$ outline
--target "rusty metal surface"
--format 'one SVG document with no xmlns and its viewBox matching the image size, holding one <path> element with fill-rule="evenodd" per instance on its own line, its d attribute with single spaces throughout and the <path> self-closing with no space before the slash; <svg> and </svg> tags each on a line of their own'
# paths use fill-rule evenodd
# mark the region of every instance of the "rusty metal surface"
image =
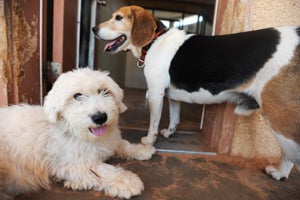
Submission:
<svg viewBox="0 0 300 200">
<path fill-rule="evenodd" d="M 40 79 L 39 46 L 39 10 L 40 0 L 14 0 L 10 1 L 4 1 L 5 7 L 5 13 L 7 28 L 7 61 L 6 59 L 4 68 L 6 77 L 8 81 L 7 87 L 8 91 L 8 103 L 10 104 L 22 102 L 32 103 L 36 104 L 40 102 Z"/>
<path fill-rule="evenodd" d="M 5 70 L 7 63 L 6 65 L 7 59 L 7 29 L 5 13 L 5 9 L 4 0 L 0 0 L 0 106 L 6 106 L 8 103 L 8 98 L 7 85 L 8 81 L 6 75 L 6 68 Z"/>
</svg>

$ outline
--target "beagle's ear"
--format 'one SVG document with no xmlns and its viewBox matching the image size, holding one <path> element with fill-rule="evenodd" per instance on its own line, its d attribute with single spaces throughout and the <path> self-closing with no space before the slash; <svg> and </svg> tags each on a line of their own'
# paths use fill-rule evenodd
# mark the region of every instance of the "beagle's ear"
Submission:
<svg viewBox="0 0 300 200">
<path fill-rule="evenodd" d="M 142 47 L 146 45 L 151 42 L 155 34 L 155 31 L 157 27 L 156 22 L 154 17 L 151 13 L 144 9 L 140 7 L 136 6 L 132 6 L 131 11 L 133 19 L 133 23 L 131 33 L 132 41 L 133 45 L 138 47 Z"/>
</svg>

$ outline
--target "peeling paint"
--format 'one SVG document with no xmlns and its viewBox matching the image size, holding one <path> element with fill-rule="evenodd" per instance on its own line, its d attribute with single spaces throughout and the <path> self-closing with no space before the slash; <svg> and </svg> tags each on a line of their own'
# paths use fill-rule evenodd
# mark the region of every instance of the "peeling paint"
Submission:
<svg viewBox="0 0 300 200">
<path fill-rule="evenodd" d="M 8 104 L 7 89 L 7 83 L 8 81 L 6 75 L 6 67 L 7 53 L 7 30 L 5 16 L 4 8 L 4 4 L 3 0 L 0 0 L 0 106 L 5 106 Z"/>
<path fill-rule="evenodd" d="M 9 104 L 13 104 L 22 102 L 35 103 L 39 103 L 40 96 L 39 49 L 39 0 L 22 0 L 8 1 L 0 0 L 0 5 L 2 1 L 3 13 L 0 15 L 0 34 L 4 36 L 0 38 L 0 60 L 2 57 L 4 65 L 2 81 L 6 83 Z M 3 28 L 7 32 L 5 33 L 1 32 Z M 1 51 L 3 49 L 6 51 Z"/>
<path fill-rule="evenodd" d="M 19 2 L 18 1 L 13 5 L 12 22 L 12 23 L 14 27 L 13 35 L 14 57 L 15 61 L 17 60 L 15 71 L 14 75 L 18 78 L 19 82 L 25 75 L 24 70 L 20 69 L 20 66 L 24 65 L 27 62 L 32 58 L 34 53 L 36 52 L 38 45 L 38 21 L 37 17 L 33 14 L 33 20 L 30 22 L 27 21 L 26 18 L 23 8 L 21 7 Z M 29 25 L 31 24 L 32 26 Z"/>
</svg>

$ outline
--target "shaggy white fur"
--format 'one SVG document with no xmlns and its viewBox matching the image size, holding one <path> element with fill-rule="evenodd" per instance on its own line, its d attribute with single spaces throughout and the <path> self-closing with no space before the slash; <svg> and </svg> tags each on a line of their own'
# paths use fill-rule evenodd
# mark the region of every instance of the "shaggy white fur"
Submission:
<svg viewBox="0 0 300 200">
<path fill-rule="evenodd" d="M 128 159 L 149 160 L 155 152 L 155 148 L 149 145 L 137 144 L 132 144 L 121 138 L 118 122 L 119 113 L 126 111 L 126 106 L 122 103 L 123 92 L 115 82 L 106 73 L 85 68 L 62 74 L 55 83 L 52 89 L 46 97 L 44 106 L 16 105 L 0 109 L 0 199 L 6 199 L 18 194 L 42 188 L 50 189 L 51 178 L 56 181 L 63 181 L 65 187 L 75 190 L 84 190 L 93 189 L 99 191 L 103 191 L 110 196 L 128 199 L 132 196 L 140 194 L 144 187 L 142 182 L 137 175 L 121 168 L 106 164 L 105 160 L 115 155 L 120 158 Z"/>
</svg>

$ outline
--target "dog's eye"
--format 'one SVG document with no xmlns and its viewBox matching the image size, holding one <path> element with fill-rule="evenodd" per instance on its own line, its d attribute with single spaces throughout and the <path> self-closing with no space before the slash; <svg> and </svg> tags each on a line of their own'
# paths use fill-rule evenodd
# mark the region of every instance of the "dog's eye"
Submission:
<svg viewBox="0 0 300 200">
<path fill-rule="evenodd" d="M 98 94 L 102 94 L 100 95 L 106 96 L 110 94 L 109 90 L 107 89 L 101 89 L 103 90 L 99 89 L 98 92 Z"/>
<path fill-rule="evenodd" d="M 77 93 L 73 95 L 73 97 L 75 100 L 79 100 L 79 98 L 83 95 L 81 93 Z"/>
<path fill-rule="evenodd" d="M 109 95 L 110 94 L 109 90 L 105 89 L 103 92 L 104 95 Z"/>
<path fill-rule="evenodd" d="M 115 18 L 115 20 L 120 21 L 124 18 L 120 15 L 116 15 Z"/>
</svg>

